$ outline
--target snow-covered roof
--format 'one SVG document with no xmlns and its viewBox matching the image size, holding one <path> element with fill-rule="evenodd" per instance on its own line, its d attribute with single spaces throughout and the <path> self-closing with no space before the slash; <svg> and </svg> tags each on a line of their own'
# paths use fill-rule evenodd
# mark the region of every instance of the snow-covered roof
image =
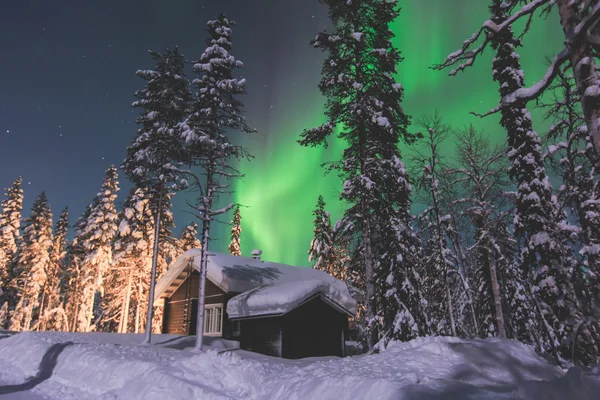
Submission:
<svg viewBox="0 0 600 400">
<path fill-rule="evenodd" d="M 245 257 L 219 253 L 208 252 L 208 260 L 207 279 L 227 293 L 242 293 L 229 301 L 233 309 L 227 308 L 230 318 L 270 314 L 282 314 L 296 307 L 309 298 L 319 294 L 334 306 L 351 315 L 355 315 L 357 303 L 352 297 L 345 283 L 324 272 L 310 268 L 297 267 Z M 190 262 L 195 270 L 200 271 L 201 249 L 194 249 L 186 252 L 175 261 L 161 279 L 157 282 L 155 292 L 155 301 L 170 297 L 181 285 L 187 277 L 187 268 Z"/>
<path fill-rule="evenodd" d="M 230 318 L 239 318 L 270 315 L 282 315 L 291 311 L 306 301 L 317 295 L 334 307 L 353 316 L 356 310 L 356 302 L 351 296 L 345 284 L 340 281 L 335 282 L 318 279 L 306 279 L 272 284 L 253 289 L 230 299 L 227 305 L 227 312 Z"/>
</svg>

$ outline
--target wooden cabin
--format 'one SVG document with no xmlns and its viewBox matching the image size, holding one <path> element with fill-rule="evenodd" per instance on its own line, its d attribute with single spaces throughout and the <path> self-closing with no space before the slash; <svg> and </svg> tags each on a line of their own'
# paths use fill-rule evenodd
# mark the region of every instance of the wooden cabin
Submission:
<svg viewBox="0 0 600 400">
<path fill-rule="evenodd" d="M 344 356 L 345 342 L 348 336 L 348 320 L 355 315 L 356 303 L 345 283 L 321 271 L 262 261 L 260 259 L 212 253 L 208 257 L 206 288 L 204 335 L 238 341 L 242 349 L 267 355 L 292 359 L 321 356 Z M 155 305 L 163 306 L 163 333 L 190 335 L 196 335 L 199 280 L 200 250 L 190 250 L 176 260 L 156 286 Z"/>
</svg>

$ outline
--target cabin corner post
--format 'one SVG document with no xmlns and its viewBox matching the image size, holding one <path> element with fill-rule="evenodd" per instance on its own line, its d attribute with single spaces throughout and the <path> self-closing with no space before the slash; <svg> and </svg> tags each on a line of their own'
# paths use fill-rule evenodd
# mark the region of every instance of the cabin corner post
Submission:
<svg viewBox="0 0 600 400">
<path fill-rule="evenodd" d="M 146 327 L 145 335 L 146 335 L 144 343 L 149 344 L 151 343 L 154 296 L 155 292 L 156 274 L 158 251 L 160 228 L 161 213 L 164 187 L 164 182 L 161 181 L 159 189 L 159 200 L 156 215 L 155 229 L 153 249 L 153 254 L 151 272 L 151 279 L 149 291 Z"/>
</svg>

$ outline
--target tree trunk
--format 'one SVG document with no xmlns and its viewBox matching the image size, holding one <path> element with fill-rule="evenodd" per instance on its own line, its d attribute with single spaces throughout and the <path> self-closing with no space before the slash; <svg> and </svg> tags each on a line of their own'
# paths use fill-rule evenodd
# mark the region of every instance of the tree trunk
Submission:
<svg viewBox="0 0 600 400">
<path fill-rule="evenodd" d="M 494 304 L 495 316 L 498 334 L 498 337 L 502 338 L 506 338 L 506 334 L 505 323 L 502 306 L 502 300 L 500 292 L 500 288 L 498 279 L 497 275 L 496 264 L 494 258 L 495 253 L 491 247 L 489 240 L 488 239 L 487 254 L 488 264 Z"/>
<path fill-rule="evenodd" d="M 206 195 L 202 199 L 202 203 L 204 208 L 202 230 L 201 266 L 199 288 L 197 316 L 196 337 L 195 349 L 199 351 L 203 351 L 203 338 L 205 307 L 205 298 L 206 276 L 208 260 L 208 248 L 210 224 L 211 217 L 210 212 L 212 205 L 212 198 L 213 194 L 212 190 L 212 168 L 208 167 L 206 173 L 207 173 L 206 184 Z"/>
<path fill-rule="evenodd" d="M 155 290 L 156 274 L 158 250 L 162 204 L 164 185 L 162 181 L 159 190 L 160 190 L 158 206 L 156 213 L 155 229 L 153 253 L 152 261 L 150 285 L 149 290 L 147 314 L 146 329 L 146 335 L 144 343 L 150 344 L 151 342 L 153 311 L 154 295 Z"/>
<path fill-rule="evenodd" d="M 595 63 L 590 44 L 585 34 L 581 34 L 576 39 L 574 31 L 578 24 L 582 23 L 582 17 L 578 10 L 578 6 L 580 2 L 569 0 L 558 0 L 558 5 L 560 20 L 562 26 L 566 41 L 570 47 L 570 59 L 578 91 L 580 95 L 582 108 L 589 135 L 593 144 L 597 154 L 600 154 L 600 90 L 598 86 L 599 81 Z"/>
<path fill-rule="evenodd" d="M 126 292 L 126 295 L 123 301 L 122 308 L 121 317 L 118 332 L 121 333 L 127 333 L 128 329 L 129 312 L 131 295 L 131 291 L 133 276 L 133 268 L 129 274 Z"/>
<path fill-rule="evenodd" d="M 473 324 L 474 324 L 475 332 L 479 332 L 478 322 L 474 306 L 474 302 L 472 298 L 471 291 L 469 285 L 466 280 L 461 271 L 464 271 L 464 266 L 465 264 L 463 250 L 460 241 L 459 235 L 455 232 L 451 237 L 455 248 L 455 250 L 461 265 L 461 270 L 456 271 L 462 281 L 465 292 L 468 298 L 469 307 L 471 312 L 471 316 Z M 456 224 L 453 217 L 453 223 L 455 227 Z"/>
<path fill-rule="evenodd" d="M 135 321 L 135 334 L 139 333 L 141 312 L 142 294 L 142 285 L 139 279 L 137 284 L 138 290 L 136 306 Z"/>
</svg>

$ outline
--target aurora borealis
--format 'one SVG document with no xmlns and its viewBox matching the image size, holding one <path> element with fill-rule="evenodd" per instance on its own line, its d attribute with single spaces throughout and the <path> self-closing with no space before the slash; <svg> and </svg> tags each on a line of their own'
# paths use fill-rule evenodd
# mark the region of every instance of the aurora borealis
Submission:
<svg viewBox="0 0 600 400">
<path fill-rule="evenodd" d="M 153 67 L 146 51 L 178 45 L 189 60 L 197 59 L 204 47 L 204 23 L 222 11 L 237 22 L 233 32 L 234 55 L 246 64 L 240 74 L 248 80 L 248 95 L 243 98 L 248 123 L 259 132 L 242 140 L 256 158 L 239 166 L 247 177 L 234 185 L 234 200 L 242 204 L 242 252 L 248 256 L 253 248 L 261 248 L 265 260 L 308 266 L 307 253 L 312 235 L 312 211 L 321 193 L 335 222 L 344 208 L 337 200 L 341 184 L 335 175 L 325 177 L 320 163 L 334 159 L 344 143 L 333 143 L 328 150 L 301 147 L 296 143 L 302 130 L 323 123 L 323 100 L 317 88 L 323 55 L 309 46 L 309 41 L 328 24 L 327 10 L 316 0 L 181 0 L 83 1 L 61 0 L 46 2 L 13 0 L 0 17 L 0 42 L 6 50 L 0 68 L 0 130 L 3 136 L 0 148 L 0 186 L 7 187 L 18 175 L 24 175 L 26 211 L 39 192 L 46 190 L 55 215 L 66 204 L 74 216 L 81 214 L 99 188 L 105 169 L 112 163 L 121 164 L 127 144 L 136 132 L 135 116 L 130 107 L 134 93 L 143 83 L 134 74 L 137 69 Z M 491 52 L 476 60 L 476 65 L 455 77 L 428 68 L 440 62 L 476 30 L 488 15 L 486 0 L 401 0 L 402 13 L 392 28 L 396 35 L 395 43 L 405 59 L 398 67 L 398 80 L 405 88 L 404 110 L 414 118 L 438 109 L 445 120 L 459 128 L 471 123 L 501 141 L 506 139 L 497 115 L 481 119 L 468 114 L 472 111 L 484 112 L 498 103 L 497 85 L 491 78 Z M 540 78 L 545 71 L 544 57 L 553 56 L 564 40 L 555 13 L 548 20 L 536 19 L 520 50 L 527 85 Z M 173 201 L 177 232 L 192 219 L 184 202 L 192 194 L 179 194 Z M 217 251 L 226 251 L 229 240 L 229 225 L 214 224 L 212 248 Z M 541 114 L 533 112 L 536 130 L 542 134 L 545 128 Z M 121 176 L 120 202 L 126 195 L 128 185 Z"/>
<path fill-rule="evenodd" d="M 269 131 L 290 132 L 283 135 L 278 135 L 246 170 L 247 178 L 236 187 L 236 200 L 253 207 L 244 211 L 242 248 L 245 255 L 254 247 L 262 248 L 268 259 L 299 265 L 307 265 L 306 253 L 312 236 L 312 214 L 319 193 L 324 196 L 333 221 L 337 220 L 343 210 L 343 205 L 337 199 L 341 184 L 335 176 L 323 176 L 324 170 L 319 164 L 331 160 L 345 146 L 340 142 L 334 143 L 329 150 L 300 148 L 296 142 L 298 134 L 305 128 L 315 127 L 323 121 L 322 99 L 317 90 L 319 75 L 310 75 L 305 82 L 312 82 L 312 87 L 303 84 L 302 94 L 276 90 L 275 96 L 284 99 L 299 96 L 302 112 L 292 106 L 268 120 Z M 447 122 L 459 128 L 471 123 L 500 140 L 505 140 L 505 133 L 498 124 L 499 115 L 481 119 L 469 114 L 470 111 L 484 112 L 496 105 L 499 99 L 497 84 L 491 79 L 491 56 L 489 51 L 473 67 L 455 77 L 448 77 L 446 73 L 432 70 L 430 66 L 439 63 L 451 52 L 459 48 L 463 40 L 472 35 L 488 15 L 485 1 L 469 0 L 452 1 L 435 0 L 426 2 L 401 1 L 402 13 L 392 28 L 396 36 L 394 44 L 400 49 L 405 60 L 398 67 L 398 80 L 405 88 L 404 110 L 414 118 L 438 109 Z M 545 72 L 544 58 L 552 55 L 560 47 L 562 33 L 554 14 L 548 21 L 538 19 L 525 39 L 521 55 L 528 85 Z M 299 66 L 289 64 L 283 71 L 295 70 Z M 536 127 L 542 132 L 545 125 L 539 122 Z"/>
</svg>

